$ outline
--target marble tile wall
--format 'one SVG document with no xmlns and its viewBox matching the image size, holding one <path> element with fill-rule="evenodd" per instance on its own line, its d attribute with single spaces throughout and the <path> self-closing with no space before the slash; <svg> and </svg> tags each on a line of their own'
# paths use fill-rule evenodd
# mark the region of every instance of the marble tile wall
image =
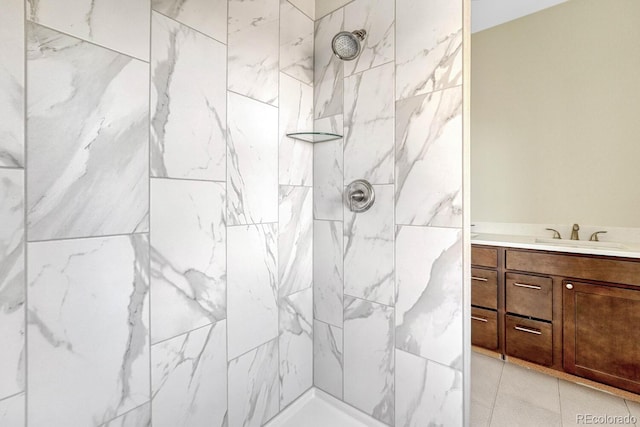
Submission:
<svg viewBox="0 0 640 427">
<path fill-rule="evenodd" d="M 462 222 L 462 29 L 461 2 L 438 0 L 355 0 L 314 22 L 313 2 L 305 0 L 63 0 L 7 0 L 0 7 L 0 111 L 7 120 L 0 122 L 0 336 L 0 425 L 134 426 L 173 425 L 261 426 L 314 384 L 391 426 L 461 425 L 462 397 Z M 343 186 L 362 177 L 375 185 L 378 201 L 368 213 L 355 215 L 343 208 Z M 359 59 L 345 64 L 332 55 L 329 42 L 336 32 L 363 28 L 369 32 Z M 312 130 L 339 132 L 344 138 L 311 146 L 285 137 L 288 131 Z"/>
<path fill-rule="evenodd" d="M 305 0 L 6 0 L 0 9 L 0 237 L 0 425 L 14 427 L 53 425 L 111 427 L 178 426 L 260 427 L 313 385 L 313 145 L 286 138 L 286 132 L 314 129 L 314 2 Z"/>
<path fill-rule="evenodd" d="M 340 132 L 345 138 L 314 146 L 314 351 L 314 385 L 391 426 L 420 427 L 427 425 L 461 426 L 463 422 L 462 381 L 463 326 L 462 153 L 462 1 L 432 0 L 355 0 L 315 21 L 315 130 Z M 354 214 L 343 204 L 343 190 L 354 179 L 365 179 L 373 184 L 377 199 L 369 212 Z M 331 39 L 338 31 L 367 30 L 361 54 L 355 61 L 341 62 L 331 54 Z"/>
</svg>

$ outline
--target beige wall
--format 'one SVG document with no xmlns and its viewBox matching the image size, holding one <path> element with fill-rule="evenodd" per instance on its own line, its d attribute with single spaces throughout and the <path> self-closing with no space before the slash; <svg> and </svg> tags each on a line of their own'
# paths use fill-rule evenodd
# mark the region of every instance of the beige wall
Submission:
<svg viewBox="0 0 640 427">
<path fill-rule="evenodd" d="M 473 34 L 472 38 L 471 97 L 471 181 L 472 221 L 540 223 L 574 223 L 628 227 L 640 227 L 640 24 L 640 0 L 572 0 L 563 4 L 497 27 Z"/>
</svg>

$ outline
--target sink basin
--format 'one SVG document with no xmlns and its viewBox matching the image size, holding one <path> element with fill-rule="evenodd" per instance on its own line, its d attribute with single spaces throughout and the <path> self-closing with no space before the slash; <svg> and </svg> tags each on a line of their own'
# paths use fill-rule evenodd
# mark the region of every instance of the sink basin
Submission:
<svg viewBox="0 0 640 427">
<path fill-rule="evenodd" d="M 587 241 L 583 241 L 562 239 L 536 238 L 535 242 L 550 245 L 567 247 L 586 248 L 608 249 L 617 250 L 625 250 L 629 248 L 621 244 L 613 242 Z"/>
</svg>

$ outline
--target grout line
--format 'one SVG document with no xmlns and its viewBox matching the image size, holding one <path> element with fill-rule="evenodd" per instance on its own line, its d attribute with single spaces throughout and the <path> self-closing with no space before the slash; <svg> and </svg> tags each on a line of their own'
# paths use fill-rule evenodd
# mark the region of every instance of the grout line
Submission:
<svg viewBox="0 0 640 427">
<path fill-rule="evenodd" d="M 253 223 L 243 224 L 237 224 L 227 225 L 227 230 L 228 228 L 245 227 L 251 227 L 255 226 L 256 227 L 262 225 L 278 225 L 278 222 L 270 221 L 266 222 Z"/>
<path fill-rule="evenodd" d="M 23 178 L 23 247 L 23 267 L 24 271 L 23 280 L 24 304 L 24 322 L 23 326 L 24 332 L 24 367 L 25 371 L 24 386 L 25 399 L 24 400 L 25 426 L 29 426 L 29 415 L 28 411 L 29 403 L 29 349 L 28 340 L 29 336 L 28 325 L 29 294 L 28 289 L 28 278 L 29 274 L 28 267 L 28 214 L 28 181 L 27 176 L 28 154 L 27 144 L 28 140 L 28 108 L 27 104 L 28 100 L 27 70 L 28 66 L 27 55 L 28 42 L 27 29 L 27 1 L 23 1 L 23 19 L 23 88 L 23 153 L 24 157 L 23 162 L 24 169 Z"/>
<path fill-rule="evenodd" d="M 210 35 L 205 33 L 201 30 L 200 30 L 177 19 L 152 8 L 151 11 L 151 15 L 152 17 L 154 12 L 158 15 L 170 20 L 176 23 L 181 26 L 185 27 L 211 40 L 218 42 L 218 43 L 226 45 L 226 42 L 221 41 Z M 153 22 L 153 18 L 151 18 L 151 22 Z"/>
<path fill-rule="evenodd" d="M 498 382 L 498 386 L 496 387 L 496 391 L 493 399 L 493 403 L 490 409 L 491 409 L 490 415 L 489 418 L 489 426 L 492 424 L 495 407 L 497 403 L 497 399 L 500 389 L 502 382 L 504 371 L 504 367 L 505 365 L 504 360 L 500 372 L 500 376 Z"/>
<path fill-rule="evenodd" d="M 147 195 L 148 199 L 148 237 L 147 241 L 148 249 L 148 291 L 148 304 L 149 308 L 148 315 L 148 328 L 149 352 L 148 356 L 149 368 L 149 420 L 150 426 L 153 426 L 153 372 L 152 339 L 153 326 L 152 321 L 153 307 L 152 302 L 153 295 L 152 284 L 153 278 L 151 257 L 152 259 L 152 248 L 151 244 L 152 238 L 152 179 L 152 138 L 151 127 L 153 110 L 155 110 L 152 104 L 153 71 L 152 67 L 153 39 L 153 11 L 150 3 L 149 5 L 149 41 L 148 86 L 148 103 L 147 126 L 147 143 L 148 191 Z"/>
<path fill-rule="evenodd" d="M 267 102 L 256 99 L 249 96 L 236 91 L 232 90 L 228 88 L 228 80 L 227 83 L 227 92 L 247 99 L 267 106 L 278 109 L 279 107 L 278 105 L 274 105 Z"/>
<path fill-rule="evenodd" d="M 0 170 L 8 170 L 6 171 L 13 170 L 22 170 L 24 171 L 26 169 L 25 165 L 19 166 L 4 166 L 0 165 Z M 23 147 L 23 151 L 26 151 L 25 147 Z M 26 159 L 26 154 L 24 154 L 23 155 Z M 24 139 L 23 137 L 23 141 L 24 143 Z"/>
<path fill-rule="evenodd" d="M 341 139 L 342 159 L 342 193 L 340 194 L 342 218 L 342 246 L 341 250 L 342 272 L 342 363 L 342 395 L 340 400 L 346 403 L 345 390 L 346 386 L 345 377 L 345 370 L 346 350 L 345 341 L 346 330 L 345 313 L 345 289 L 346 275 L 345 254 L 346 238 L 345 234 L 346 228 L 345 206 L 342 200 L 344 196 L 346 170 L 345 159 L 345 150 L 347 139 L 345 132 L 347 117 L 345 110 L 345 82 L 346 78 L 344 74 L 344 61 L 340 61 L 338 68 L 342 68 L 341 73 L 342 81 L 338 83 L 342 85 L 342 98 L 341 113 L 343 118 L 342 131 L 343 138 Z M 345 21 L 345 10 L 343 6 L 340 10 L 342 15 L 340 27 L 341 31 L 344 31 Z M 338 69 L 338 77 L 340 74 L 340 69 Z M 333 57 L 331 60 L 335 60 Z"/>
<path fill-rule="evenodd" d="M 283 376 L 281 370 L 281 360 L 280 343 L 282 335 L 281 324 L 281 311 L 284 298 L 281 298 L 280 293 L 281 286 L 280 267 L 281 261 L 279 240 L 280 232 L 280 189 L 280 142 L 281 138 L 280 117 L 282 104 L 281 93 L 282 80 L 281 65 L 281 46 L 282 8 L 279 1 L 278 4 L 278 64 L 277 68 L 278 72 L 277 84 L 278 114 L 276 127 L 277 127 L 278 142 L 276 150 L 276 155 L 277 165 L 276 170 L 278 187 L 277 192 L 278 196 L 277 207 L 278 224 L 276 226 L 275 246 L 277 256 L 276 269 L 277 291 L 276 295 L 277 317 L 277 324 L 278 336 L 276 345 L 278 354 L 277 365 L 278 397 L 277 395 L 278 409 L 276 416 L 282 411 L 282 400 Z"/>
<path fill-rule="evenodd" d="M 91 45 L 97 47 L 101 48 L 120 55 L 125 56 L 131 59 L 135 60 L 149 64 L 150 60 L 145 60 L 132 55 L 132 54 L 125 53 L 95 42 L 95 41 L 85 39 L 80 37 L 61 30 L 43 24 L 39 22 L 27 20 L 28 23 L 33 24 L 38 26 L 72 38 Z"/>
<path fill-rule="evenodd" d="M 230 119 L 229 110 L 229 81 L 228 77 L 229 71 L 229 48 L 228 44 L 229 36 L 229 28 L 227 24 L 226 33 L 225 54 L 224 58 L 225 62 L 225 130 L 224 136 L 225 150 L 225 201 L 224 205 L 225 239 L 225 318 L 225 370 L 226 382 L 225 397 L 226 401 L 225 414 L 225 425 L 230 425 L 230 415 L 229 406 L 230 388 L 229 373 L 230 369 L 229 348 L 229 277 L 228 273 L 229 247 L 229 181 L 229 123 Z M 227 23 L 229 19 L 229 9 L 227 0 L 226 15 Z"/>
<path fill-rule="evenodd" d="M 187 178 L 170 177 L 156 176 L 151 175 L 150 178 L 151 181 L 158 180 L 184 181 L 191 182 L 196 182 L 217 183 L 224 183 L 227 181 L 225 180 L 209 180 L 205 179 Z"/>
<path fill-rule="evenodd" d="M 97 427 L 102 427 L 106 426 L 114 421 L 118 419 L 126 416 L 130 414 L 148 404 L 150 405 L 150 411 L 149 409 L 150 417 L 151 419 L 151 401 L 149 400 L 115 417 L 103 423 L 99 424 L 99 426 Z M 152 424 L 149 425 L 152 426 Z"/>
<path fill-rule="evenodd" d="M 140 231 L 136 232 L 117 234 L 97 235 L 91 236 L 64 237 L 40 240 L 27 240 L 26 242 L 30 244 L 35 243 L 39 243 L 58 242 L 78 240 L 98 239 L 102 239 L 120 237 L 128 237 L 140 235 L 150 235 L 150 231 Z"/>
<path fill-rule="evenodd" d="M 0 398 L 0 403 L 7 401 L 10 399 L 17 397 L 18 397 L 21 395 L 26 395 L 26 392 L 23 390 L 16 393 Z"/>
<path fill-rule="evenodd" d="M 161 344 L 192 333 L 206 328 L 214 328 L 217 324 L 226 320 L 226 318 L 220 319 L 216 321 L 205 324 L 207 325 L 202 325 L 186 331 L 179 333 L 170 337 L 161 339 L 150 344 L 150 347 L 153 347 L 159 344 Z"/>
<path fill-rule="evenodd" d="M 315 22 L 315 18 L 311 17 L 295 4 L 289 0 L 287 0 L 287 4 L 288 3 L 293 7 L 303 14 L 303 15 L 309 19 L 313 22 Z M 315 14 L 315 7 L 314 9 L 314 16 Z M 315 4 L 315 0 L 314 0 L 314 2 Z"/>
<path fill-rule="evenodd" d="M 341 9 L 354 2 L 356 0 L 349 0 L 349 1 L 345 3 L 339 7 L 330 11 L 319 17 L 316 17 L 316 20 L 319 20 L 333 13 L 334 13 L 340 9 Z M 318 1 L 323 1 L 321 0 L 315 0 Z"/>
</svg>

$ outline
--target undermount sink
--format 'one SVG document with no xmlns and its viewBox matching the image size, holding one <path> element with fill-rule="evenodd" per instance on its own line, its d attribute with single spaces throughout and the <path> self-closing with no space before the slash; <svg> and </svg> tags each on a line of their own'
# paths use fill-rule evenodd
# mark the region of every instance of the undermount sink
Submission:
<svg viewBox="0 0 640 427">
<path fill-rule="evenodd" d="M 618 250 L 624 250 L 629 248 L 621 244 L 613 242 L 587 241 L 560 239 L 536 238 L 535 243 L 541 243 L 551 245 L 568 247 L 585 248 L 611 249 Z"/>
</svg>

